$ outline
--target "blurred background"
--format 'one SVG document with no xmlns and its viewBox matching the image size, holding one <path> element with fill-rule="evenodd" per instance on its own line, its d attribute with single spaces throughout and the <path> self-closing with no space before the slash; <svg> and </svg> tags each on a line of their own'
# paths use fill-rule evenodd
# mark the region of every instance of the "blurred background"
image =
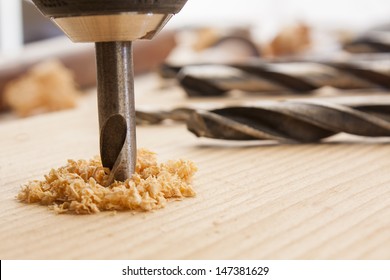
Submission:
<svg viewBox="0 0 390 280">
<path fill-rule="evenodd" d="M 135 74 L 158 73 L 164 78 L 172 78 L 176 73 L 169 72 L 166 67 L 162 72 L 160 66 L 165 63 L 179 65 L 203 62 L 216 63 L 247 62 L 252 58 L 272 60 L 285 59 L 291 61 L 316 57 L 338 57 L 347 53 L 390 53 L 390 0 L 340 0 L 336 1 L 284 0 L 246 0 L 242 1 L 226 0 L 189 0 L 180 13 L 173 18 L 158 36 L 151 41 L 136 41 L 134 53 Z M 4 99 L 7 84 L 21 76 L 38 63 L 54 58 L 59 60 L 66 68 L 72 71 L 76 83 L 81 89 L 92 88 L 96 85 L 96 70 L 93 44 L 74 44 L 48 19 L 42 16 L 29 0 L 0 0 L 0 111 L 7 109 L 11 104 Z M 249 89 L 246 85 L 239 89 Z M 270 89 L 266 86 L 264 92 Z"/>
<path fill-rule="evenodd" d="M 169 24 L 168 28 L 177 28 L 187 26 L 217 26 L 222 27 L 242 25 L 251 27 L 255 37 L 260 40 L 266 40 L 272 37 L 284 26 L 299 21 L 304 22 L 313 27 L 324 29 L 341 29 L 356 32 L 361 32 L 375 26 L 390 23 L 390 0 L 341 0 L 337 1 L 283 0 L 247 0 L 243 1 L 225 0 L 189 0 L 179 16 L 173 18 Z M 52 23 L 38 12 L 29 1 L 21 0 L 0 0 L 1 48 L 3 52 L 22 43 L 28 43 L 63 34 Z"/>
</svg>

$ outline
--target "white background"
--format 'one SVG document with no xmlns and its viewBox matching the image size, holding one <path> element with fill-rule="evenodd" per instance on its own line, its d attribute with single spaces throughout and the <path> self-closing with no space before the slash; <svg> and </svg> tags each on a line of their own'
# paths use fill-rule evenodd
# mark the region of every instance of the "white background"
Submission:
<svg viewBox="0 0 390 280">
<path fill-rule="evenodd" d="M 366 29 L 378 24 L 390 23 L 390 0 L 189 0 L 180 14 L 174 17 L 168 25 L 169 29 L 189 25 L 218 25 L 222 26 L 237 25 L 249 25 L 253 27 L 255 37 L 266 40 L 270 38 L 283 26 L 299 20 L 303 21 L 316 28 L 320 27 L 352 29 L 357 31 Z M 15 8 L 20 0 L 0 0 L 0 50 L 14 49 L 21 41 L 21 28 L 20 17 L 21 13 L 16 11 Z"/>
<path fill-rule="evenodd" d="M 202 23 L 208 24 L 213 23 L 248 23 L 263 24 L 267 22 L 287 22 L 298 19 L 302 19 L 311 22 L 336 26 L 343 25 L 362 28 L 373 23 L 390 22 L 390 0 L 189 0 L 178 18 L 174 19 L 175 24 Z"/>
<path fill-rule="evenodd" d="M 259 260 L 245 261 L 224 261 L 220 260 L 212 261 L 185 261 L 171 260 L 169 261 L 3 261 L 1 273 L 2 280 L 20 280 L 24 279 L 35 280 L 51 280 L 88 279 L 100 280 L 133 279 L 151 280 L 160 279 L 195 279 L 199 280 L 216 279 L 245 279 L 284 280 L 288 279 L 311 280 L 335 280 L 340 279 L 345 280 L 349 279 L 358 280 L 386 280 L 390 279 L 390 261 L 263 261 Z M 188 268 L 201 268 L 214 271 L 203 276 L 122 276 L 122 269 L 128 266 L 135 268 L 139 267 L 156 268 L 175 268 L 179 265 L 184 270 Z M 216 267 L 223 267 L 225 266 L 248 266 L 252 267 L 265 266 L 269 267 L 269 273 L 265 276 L 215 276 Z"/>
<path fill-rule="evenodd" d="M 237 24 L 254 26 L 259 34 L 267 37 L 271 36 L 282 26 L 300 20 L 316 27 L 337 28 L 352 29 L 357 31 L 366 29 L 379 24 L 390 23 L 390 0 L 189 0 L 179 15 L 175 16 L 169 26 L 174 27 L 186 25 L 233 25 Z"/>
</svg>

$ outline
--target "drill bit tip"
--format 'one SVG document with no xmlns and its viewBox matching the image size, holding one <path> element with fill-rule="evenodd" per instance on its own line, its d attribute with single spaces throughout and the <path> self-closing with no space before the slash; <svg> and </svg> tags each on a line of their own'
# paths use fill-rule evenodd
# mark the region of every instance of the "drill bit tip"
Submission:
<svg viewBox="0 0 390 280">
<path fill-rule="evenodd" d="M 133 78 L 132 49 L 132 42 L 109 42 L 107 43 L 96 43 L 96 48 L 98 75 L 98 100 L 99 114 L 100 136 L 100 149 L 103 166 L 108 167 L 111 171 L 108 184 L 115 180 L 123 181 L 131 177 L 135 170 L 136 156 L 136 127 Z"/>
</svg>

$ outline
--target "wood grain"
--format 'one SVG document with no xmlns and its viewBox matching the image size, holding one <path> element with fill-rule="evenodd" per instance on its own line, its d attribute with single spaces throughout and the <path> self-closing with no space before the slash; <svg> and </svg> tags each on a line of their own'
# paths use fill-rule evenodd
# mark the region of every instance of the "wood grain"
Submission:
<svg viewBox="0 0 390 280">
<path fill-rule="evenodd" d="M 65 164 L 67 159 L 89 158 L 98 153 L 98 130 L 95 96 L 84 100 L 77 109 L 17 120 L 3 121 L 0 126 L 0 259 L 390 259 L 390 147 L 388 138 L 380 138 L 375 140 L 342 135 L 322 144 L 280 145 L 270 142 L 251 142 L 247 144 L 199 139 L 188 133 L 183 125 L 148 126 L 138 128 L 138 145 L 157 151 L 161 160 L 185 158 L 195 161 L 199 168 L 194 184 L 198 195 L 194 198 L 168 204 L 166 208 L 150 213 L 137 212 L 103 213 L 88 216 L 58 215 L 43 206 L 22 204 L 14 200 L 20 185 L 31 179 L 38 179 L 52 168 Z M 145 105 L 153 94 L 149 93 L 144 99 L 138 97 L 139 104 Z M 154 102 L 165 98 L 160 95 Z"/>
</svg>

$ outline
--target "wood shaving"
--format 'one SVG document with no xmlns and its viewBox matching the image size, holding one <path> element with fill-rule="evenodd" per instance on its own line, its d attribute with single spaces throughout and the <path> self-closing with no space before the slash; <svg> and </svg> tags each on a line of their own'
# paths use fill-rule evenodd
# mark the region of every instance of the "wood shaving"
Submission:
<svg viewBox="0 0 390 280">
<path fill-rule="evenodd" d="M 274 57 L 283 56 L 296 55 L 301 53 L 309 48 L 311 44 L 311 31 L 310 27 L 303 23 L 299 23 L 288 26 L 281 30 L 273 40 L 267 45 L 262 49 L 264 57 Z"/>
<path fill-rule="evenodd" d="M 75 107 L 77 98 L 80 93 L 77 89 L 74 80 L 73 73 L 56 60 L 50 60 L 38 64 L 29 70 L 26 74 L 19 78 L 8 83 L 4 90 L 4 100 L 6 104 L 20 116 L 24 117 L 44 112 L 61 110 Z"/>
<path fill-rule="evenodd" d="M 69 160 L 67 165 L 50 171 L 43 181 L 35 180 L 24 185 L 17 197 L 19 201 L 27 203 L 38 203 L 49 206 L 58 213 L 90 214 L 102 211 L 113 211 L 134 210 L 149 211 L 164 207 L 169 199 L 178 199 L 196 196 L 191 184 L 193 176 L 197 170 L 193 162 L 185 160 L 179 160 L 158 164 L 156 154 L 145 149 L 139 149 L 137 159 L 136 172 L 132 177 L 124 182 L 115 181 L 111 186 L 105 187 L 109 174 L 109 170 L 103 167 L 99 157 L 91 160 Z"/>
</svg>

